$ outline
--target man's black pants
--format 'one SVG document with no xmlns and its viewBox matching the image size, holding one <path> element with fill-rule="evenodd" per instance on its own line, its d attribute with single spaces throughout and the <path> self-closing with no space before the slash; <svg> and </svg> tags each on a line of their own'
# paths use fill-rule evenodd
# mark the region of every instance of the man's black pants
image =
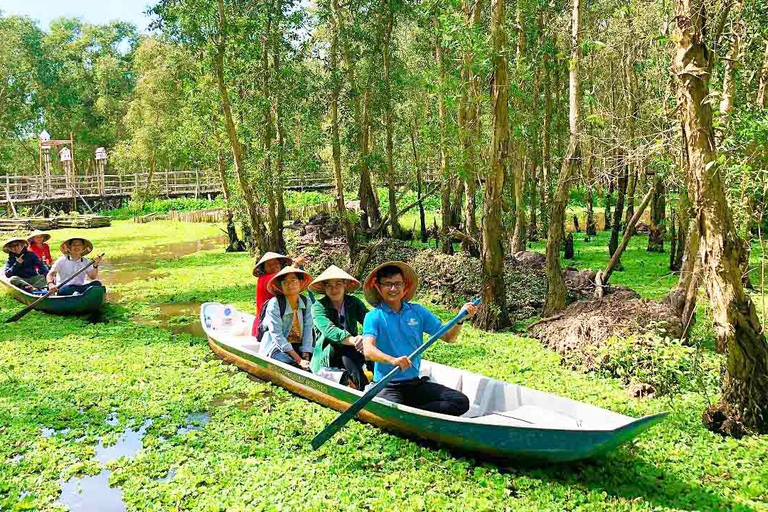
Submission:
<svg viewBox="0 0 768 512">
<path fill-rule="evenodd" d="M 460 416 L 469 410 L 469 400 L 467 396 L 460 392 L 437 383 L 430 382 L 428 376 L 404 381 L 398 381 L 390 383 L 378 395 L 393 402 L 447 415 Z"/>
<path fill-rule="evenodd" d="M 332 344 L 329 358 L 331 366 L 344 368 L 350 374 L 350 379 L 355 385 L 357 389 L 362 390 L 370 383 L 364 372 L 363 367 L 366 363 L 363 354 L 357 351 L 355 347 L 347 345 L 338 346 Z"/>
</svg>

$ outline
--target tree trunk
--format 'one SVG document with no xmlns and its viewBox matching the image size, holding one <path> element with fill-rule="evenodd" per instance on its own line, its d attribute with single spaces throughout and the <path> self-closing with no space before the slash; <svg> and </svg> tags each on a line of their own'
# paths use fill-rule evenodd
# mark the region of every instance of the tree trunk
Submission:
<svg viewBox="0 0 768 512">
<path fill-rule="evenodd" d="M 548 290 L 542 316 L 552 316 L 565 307 L 566 288 L 561 269 L 559 255 L 562 239 L 565 211 L 569 194 L 571 178 L 580 158 L 579 135 L 581 91 L 579 82 L 580 38 L 580 28 L 583 9 L 582 0 L 573 0 L 572 13 L 570 70 L 569 77 L 569 118 L 570 138 L 568 147 L 561 170 L 555 195 L 551 207 L 551 215 L 546 252 L 546 267 L 548 278 Z"/>
<path fill-rule="evenodd" d="M 724 72 L 722 96 L 720 104 L 720 113 L 727 116 L 733 111 L 737 69 L 738 67 L 741 42 L 741 2 L 737 1 L 733 17 L 734 19 L 730 36 L 730 46 L 727 57 L 725 59 L 725 68 Z"/>
<path fill-rule="evenodd" d="M 264 252 L 268 250 L 263 227 L 260 220 L 256 201 L 244 168 L 244 154 L 242 146 L 238 138 L 232 115 L 230 99 L 224 78 L 224 56 L 226 48 L 226 31 L 227 21 L 224 0 L 218 0 L 219 18 L 219 37 L 213 61 L 218 87 L 222 102 L 227 133 L 233 153 L 235 170 L 246 204 L 250 230 L 260 251 Z"/>
<path fill-rule="evenodd" d="M 623 214 L 623 210 L 629 170 L 625 160 L 625 156 L 620 148 L 617 160 L 621 169 L 621 173 L 618 179 L 617 194 L 617 200 L 613 214 L 612 229 L 609 244 L 609 255 L 613 256 L 618 245 L 618 238 L 621 227 L 621 222 Z"/>
<path fill-rule="evenodd" d="M 586 238 L 596 236 L 597 232 L 594 214 L 594 205 L 593 182 L 594 178 L 593 171 L 595 157 L 590 146 L 590 153 L 588 159 L 586 177 L 587 208 L 586 227 Z"/>
<path fill-rule="evenodd" d="M 704 413 L 703 420 L 709 428 L 723 433 L 738 435 L 743 433 L 741 426 L 762 433 L 768 432 L 768 349 L 753 302 L 743 289 L 738 261 L 738 239 L 732 220 L 716 155 L 711 106 L 706 100 L 709 94 L 708 82 L 712 65 L 712 53 L 707 49 L 705 39 L 705 11 L 704 0 L 678 0 L 675 20 L 678 28 L 676 52 L 671 66 L 678 80 L 680 94 L 683 102 L 679 110 L 686 140 L 694 200 L 698 210 L 695 220 L 700 234 L 700 258 L 707 277 L 706 286 L 711 305 L 718 347 L 727 351 L 726 370 L 722 385 L 722 395 L 719 403 Z"/>
<path fill-rule="evenodd" d="M 617 247 L 605 269 L 597 274 L 596 279 L 596 288 L 595 293 L 598 298 L 602 297 L 604 292 L 604 288 L 608 283 L 613 271 L 620 263 L 620 258 L 628 244 L 635 231 L 635 227 L 652 197 L 652 192 L 650 189 L 642 201 L 638 210 L 628 222 L 621 242 Z"/>
<path fill-rule="evenodd" d="M 480 106 L 480 77 L 474 72 L 474 52 L 465 49 L 462 53 L 462 79 L 464 84 L 459 114 L 459 119 L 462 149 L 463 153 L 463 178 L 465 182 L 464 213 L 466 233 L 472 238 L 479 239 L 480 235 L 476 217 L 476 182 L 477 176 L 475 148 L 479 139 L 479 120 L 476 112 Z M 472 1 L 464 0 L 463 9 L 468 30 L 474 31 L 479 26 L 483 9 L 483 0 Z M 477 248 L 472 248 L 468 242 L 462 241 L 462 247 L 466 250 L 477 252 Z"/>
<path fill-rule="evenodd" d="M 676 222 L 676 213 L 674 209 L 675 208 L 671 208 L 670 215 L 670 244 L 669 267 L 668 265 L 670 271 L 675 271 L 679 269 L 675 267 L 675 261 L 677 241 Z"/>
<path fill-rule="evenodd" d="M 360 164 L 360 180 L 359 195 L 361 203 L 361 209 L 366 213 L 362 220 L 364 230 L 368 228 L 366 220 L 369 221 L 372 228 L 379 225 L 382 221 L 378 203 L 378 199 L 373 186 L 369 164 L 370 150 L 370 128 L 371 124 L 370 101 L 371 92 L 367 89 L 363 95 L 362 117 L 360 129 L 360 151 L 361 155 Z"/>
<path fill-rule="evenodd" d="M 354 119 L 358 129 L 357 143 L 358 147 L 358 162 L 357 167 L 360 174 L 359 196 L 361 208 L 365 214 L 360 218 L 363 229 L 369 229 L 368 221 L 375 226 L 380 222 L 380 213 L 377 199 L 373 189 L 368 161 L 369 153 L 368 127 L 370 123 L 370 114 L 369 110 L 370 93 L 368 87 L 362 97 L 358 88 L 355 72 L 355 67 L 351 61 L 349 46 L 345 31 L 344 19 L 339 10 L 337 19 L 339 34 L 339 40 L 349 89 L 353 104 Z"/>
<path fill-rule="evenodd" d="M 338 0 L 332 0 L 333 12 L 329 19 L 332 32 L 332 40 L 329 58 L 330 72 L 330 77 L 332 81 L 330 110 L 331 114 L 332 142 L 332 151 L 336 189 L 336 203 L 339 220 L 344 228 L 348 244 L 350 263 L 354 259 L 356 252 L 354 233 L 354 229 L 347 214 L 344 195 L 344 188 L 341 164 L 341 155 L 339 134 L 338 107 L 341 85 L 340 77 L 338 71 L 339 31 L 339 9 Z"/>
<path fill-rule="evenodd" d="M 388 2 L 386 8 L 386 24 L 384 32 L 383 48 L 384 100 L 383 106 L 386 136 L 386 156 L 389 209 L 389 221 L 393 237 L 397 239 L 403 238 L 402 230 L 399 224 L 396 195 L 396 180 L 393 157 L 394 112 L 392 107 L 390 75 L 391 67 L 391 37 L 394 24 L 394 16 Z"/>
<path fill-rule="evenodd" d="M 634 214 L 634 197 L 636 192 L 637 178 L 637 172 L 634 165 L 629 165 L 629 177 L 627 186 L 626 203 L 626 212 L 624 216 L 625 221 L 624 224 L 625 226 Z"/>
<path fill-rule="evenodd" d="M 763 65 L 760 74 L 759 84 L 757 98 L 757 105 L 761 108 L 768 108 L 768 40 L 765 41 L 765 53 Z"/>
<path fill-rule="evenodd" d="M 545 110 L 542 128 L 542 174 L 540 194 L 541 232 L 543 237 L 547 236 L 549 229 L 550 206 L 552 197 L 551 192 L 551 140 L 552 118 L 552 100 L 550 59 L 549 52 L 544 50 L 542 57 Z"/>
<path fill-rule="evenodd" d="M 262 175 L 262 179 L 266 181 L 267 209 L 267 217 L 269 229 L 268 250 L 280 253 L 282 249 L 280 245 L 280 239 L 277 215 L 278 208 L 275 183 L 276 179 L 272 171 L 272 143 L 274 135 L 271 100 L 269 51 L 273 18 L 273 13 L 270 8 L 267 15 L 266 25 L 261 37 L 261 91 L 263 99 L 263 107 L 262 148 L 264 152 Z"/>
<path fill-rule="evenodd" d="M 282 89 L 280 55 L 281 50 L 280 43 L 282 39 L 282 33 L 279 22 L 282 16 L 282 7 L 281 0 L 276 0 L 276 19 L 273 32 L 273 65 L 275 76 L 275 89 L 273 97 L 273 110 L 277 142 L 275 166 L 275 179 L 274 184 L 276 200 L 276 218 L 277 238 L 276 245 L 283 254 L 287 252 L 283 232 L 286 214 L 286 210 L 284 200 L 283 179 L 284 133 L 282 122 Z"/>
<path fill-rule="evenodd" d="M 666 232 L 665 221 L 665 212 L 666 208 L 665 193 L 665 187 L 661 176 L 657 174 L 654 181 L 653 189 L 654 193 L 651 205 L 650 226 L 650 230 L 647 248 L 647 252 L 653 252 L 664 253 L 664 240 Z"/>
<path fill-rule="evenodd" d="M 493 48 L 493 74 L 490 86 L 493 126 L 491 153 L 491 168 L 485 182 L 484 215 L 482 226 L 482 253 L 484 280 L 484 299 L 477 323 L 480 328 L 488 330 L 495 330 L 505 327 L 509 322 L 507 310 L 505 285 L 503 275 L 503 255 L 501 212 L 502 208 L 502 194 L 509 147 L 509 115 L 508 108 L 509 80 L 507 51 L 509 40 L 506 28 L 505 0 L 491 0 L 492 15 L 491 32 Z"/>
<path fill-rule="evenodd" d="M 531 242 L 538 241 L 537 211 L 537 186 L 538 176 L 537 171 L 538 157 L 535 145 L 531 145 L 532 153 L 530 156 L 531 168 L 528 181 L 529 185 L 530 199 L 530 220 L 528 230 L 528 237 Z"/>
<path fill-rule="evenodd" d="M 524 147 L 521 140 L 518 147 L 517 156 L 514 173 L 513 184 L 515 203 L 515 225 L 509 251 L 513 254 L 525 250 L 526 246 L 526 232 L 527 222 L 525 212 L 525 203 L 524 192 L 525 174 Z"/>
<path fill-rule="evenodd" d="M 435 45 L 435 59 L 439 72 L 438 97 L 439 147 L 441 188 L 441 211 L 440 250 L 443 254 L 453 254 L 453 248 L 450 234 L 451 222 L 451 193 L 452 179 L 449 164 L 449 158 L 447 145 L 446 128 L 447 119 L 444 93 L 445 81 L 445 71 L 443 59 L 443 51 L 441 41 L 442 36 L 438 17 L 434 16 L 433 21 L 436 34 Z"/>
<path fill-rule="evenodd" d="M 612 230 L 612 209 L 612 196 L 614 185 L 614 181 L 611 176 L 608 183 L 605 188 L 605 201 L 604 224 L 604 231 Z"/>
<path fill-rule="evenodd" d="M 411 134 L 412 150 L 416 169 L 417 185 L 417 198 L 419 201 L 419 205 L 420 239 L 423 243 L 426 243 L 428 239 L 425 217 L 425 213 L 422 198 L 422 174 L 420 158 L 417 146 L 417 141 L 418 131 L 415 117 Z"/>
</svg>

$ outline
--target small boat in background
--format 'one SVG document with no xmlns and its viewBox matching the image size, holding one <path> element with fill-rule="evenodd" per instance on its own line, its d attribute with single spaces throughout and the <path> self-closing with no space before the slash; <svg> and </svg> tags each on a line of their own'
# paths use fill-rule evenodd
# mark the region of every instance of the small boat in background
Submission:
<svg viewBox="0 0 768 512">
<path fill-rule="evenodd" d="M 87 289 L 84 294 L 79 295 L 61 296 L 49 296 L 35 305 L 34 309 L 48 313 L 63 315 L 75 315 L 97 312 L 105 302 L 106 289 L 102 286 L 94 286 Z M 23 304 L 29 305 L 39 299 L 40 295 L 32 294 L 13 285 L 4 277 L 0 277 L 0 281 L 7 289 L 7 293 Z"/>
<path fill-rule="evenodd" d="M 568 462 L 600 456 L 633 439 L 663 419 L 668 413 L 656 414 L 637 419 L 612 412 L 595 406 L 428 361 L 422 359 L 420 372 L 434 381 L 460 391 L 469 396 L 470 410 L 461 417 L 448 416 L 394 403 L 377 396 L 359 413 L 358 418 L 382 428 L 410 436 L 426 439 L 464 451 L 509 460 L 545 462 Z M 220 358 L 263 380 L 267 380 L 294 393 L 342 412 L 362 396 L 362 392 L 280 362 L 259 355 L 259 342 L 250 334 L 254 316 L 218 303 L 205 303 L 201 306 L 200 318 L 211 348 Z"/>
</svg>

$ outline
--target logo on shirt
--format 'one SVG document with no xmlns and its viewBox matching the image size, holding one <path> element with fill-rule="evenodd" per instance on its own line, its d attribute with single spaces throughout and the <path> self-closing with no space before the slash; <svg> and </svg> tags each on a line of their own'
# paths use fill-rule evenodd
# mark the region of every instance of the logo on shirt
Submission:
<svg viewBox="0 0 768 512">
<path fill-rule="evenodd" d="M 407 325 L 410 327 L 414 328 L 418 326 L 418 321 L 414 318 L 412 318 L 408 320 Z"/>
</svg>

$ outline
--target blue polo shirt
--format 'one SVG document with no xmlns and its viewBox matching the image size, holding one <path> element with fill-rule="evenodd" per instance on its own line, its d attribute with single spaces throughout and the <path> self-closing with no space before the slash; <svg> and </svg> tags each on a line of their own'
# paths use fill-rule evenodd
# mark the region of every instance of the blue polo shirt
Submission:
<svg viewBox="0 0 768 512">
<path fill-rule="evenodd" d="M 442 323 L 434 314 L 421 305 L 403 302 L 400 312 L 396 312 L 384 302 L 366 315 L 363 327 L 363 335 L 375 338 L 377 348 L 392 357 L 408 356 L 422 344 L 424 333 L 434 334 L 440 330 Z M 398 374 L 392 381 L 400 381 L 418 378 L 420 365 L 420 357 L 413 359 L 411 368 Z M 375 362 L 374 382 L 380 380 L 395 367 L 387 364 Z"/>
</svg>

